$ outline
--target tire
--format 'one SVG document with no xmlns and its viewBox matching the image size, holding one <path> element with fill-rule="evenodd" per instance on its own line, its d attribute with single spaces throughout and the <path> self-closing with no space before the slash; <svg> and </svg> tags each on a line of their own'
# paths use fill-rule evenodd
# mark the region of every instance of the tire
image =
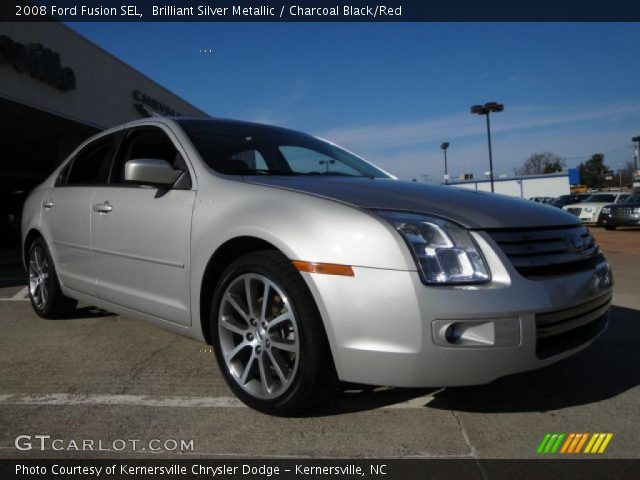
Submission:
<svg viewBox="0 0 640 480">
<path fill-rule="evenodd" d="M 214 292 L 210 317 L 213 347 L 219 367 L 229 387 L 240 400 L 250 407 L 269 415 L 290 416 L 302 412 L 327 399 L 336 389 L 337 377 L 321 317 L 313 298 L 303 278 L 283 254 L 273 251 L 262 251 L 245 255 L 233 262 L 224 272 Z M 267 301 L 264 306 L 265 290 Z"/>
<path fill-rule="evenodd" d="M 64 296 L 61 290 L 52 258 L 46 243 L 42 237 L 37 237 L 30 246 L 27 267 L 29 278 L 29 296 L 33 309 L 38 316 L 48 319 L 60 318 L 68 315 L 73 312 L 77 304 L 77 300 Z"/>
<path fill-rule="evenodd" d="M 604 225 L 604 229 L 607 230 L 615 230 L 616 228 L 616 226 L 608 225 Z"/>
</svg>

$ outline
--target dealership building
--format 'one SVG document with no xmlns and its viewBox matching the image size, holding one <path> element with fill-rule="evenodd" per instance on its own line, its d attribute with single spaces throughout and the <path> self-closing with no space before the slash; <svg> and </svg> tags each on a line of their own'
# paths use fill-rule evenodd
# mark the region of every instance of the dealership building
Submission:
<svg viewBox="0 0 640 480">
<path fill-rule="evenodd" d="M 554 198 L 563 195 L 569 194 L 571 185 L 575 185 L 579 184 L 579 177 L 577 169 L 570 169 L 567 171 L 548 174 L 520 176 L 501 178 L 494 178 L 494 189 L 495 193 L 528 199 L 536 197 L 550 197 Z M 491 192 L 491 181 L 487 179 L 477 180 L 458 180 L 450 181 L 449 184 L 455 187 Z"/>
<path fill-rule="evenodd" d="M 99 131 L 131 120 L 154 115 L 207 116 L 203 112 L 61 23 L 14 23 L 0 22 L 0 142 L 0 194 L 3 205 L 0 214 L 5 217 L 19 212 L 25 193 L 48 175 L 80 142 Z"/>
</svg>

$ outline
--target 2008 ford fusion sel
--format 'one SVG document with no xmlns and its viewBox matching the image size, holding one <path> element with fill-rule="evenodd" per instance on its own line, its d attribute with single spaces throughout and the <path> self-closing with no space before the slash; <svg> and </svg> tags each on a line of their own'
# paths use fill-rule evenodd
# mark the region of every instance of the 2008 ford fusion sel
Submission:
<svg viewBox="0 0 640 480">
<path fill-rule="evenodd" d="M 279 416 L 296 413 L 328 397 L 339 381 L 401 387 L 449 386 L 485 383 L 504 375 L 549 365 L 584 348 L 605 329 L 612 293 L 612 271 L 589 232 L 574 216 L 553 207 L 481 192 L 400 181 L 342 148 L 312 136 L 281 128 L 235 121 L 160 117 L 137 121 L 103 132 L 81 145 L 27 198 L 22 225 L 24 261 L 29 273 L 29 293 L 35 313 L 46 318 L 66 316 L 79 301 L 142 320 L 211 345 L 228 386 L 247 406 Z"/>
</svg>

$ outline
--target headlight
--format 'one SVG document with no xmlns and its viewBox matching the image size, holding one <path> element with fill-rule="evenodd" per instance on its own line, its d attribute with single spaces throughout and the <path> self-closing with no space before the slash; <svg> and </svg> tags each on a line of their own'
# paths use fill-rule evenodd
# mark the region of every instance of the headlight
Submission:
<svg viewBox="0 0 640 480">
<path fill-rule="evenodd" d="M 636 215 L 640 214 L 640 208 L 637 207 L 633 209 L 633 214 L 637 214 Z"/>
<path fill-rule="evenodd" d="M 590 207 L 585 207 L 584 210 L 585 213 L 593 213 L 594 211 L 594 209 Z"/>
<path fill-rule="evenodd" d="M 611 210 L 609 207 L 603 207 L 602 212 L 604 214 L 610 214 Z"/>
<path fill-rule="evenodd" d="M 453 284 L 471 284 L 484 283 L 490 280 L 489 270 L 476 244 L 468 231 L 453 223 L 440 218 L 431 216 L 389 211 L 376 212 L 394 226 L 408 244 L 414 256 L 422 278 L 425 283 L 434 285 Z"/>
</svg>

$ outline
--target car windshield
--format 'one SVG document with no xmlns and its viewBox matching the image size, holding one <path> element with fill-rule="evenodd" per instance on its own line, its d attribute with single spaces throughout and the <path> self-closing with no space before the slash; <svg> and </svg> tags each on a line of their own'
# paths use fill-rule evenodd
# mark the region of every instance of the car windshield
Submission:
<svg viewBox="0 0 640 480">
<path fill-rule="evenodd" d="M 387 174 L 356 156 L 333 144 L 309 135 L 275 127 L 237 122 L 225 122 L 210 120 L 178 119 L 179 123 L 207 165 L 217 172 L 234 175 L 303 175 L 388 178 Z"/>
<path fill-rule="evenodd" d="M 629 196 L 623 201 L 626 203 L 640 203 L 640 194 L 634 194 Z"/>
<path fill-rule="evenodd" d="M 574 195 L 562 195 L 553 200 L 554 203 L 565 202 L 573 201 L 577 201 L 579 197 L 578 197 Z"/>
<path fill-rule="evenodd" d="M 614 203 L 616 198 L 615 195 L 608 195 L 604 194 L 606 195 L 593 195 L 585 200 L 584 199 L 584 203 Z"/>
</svg>

